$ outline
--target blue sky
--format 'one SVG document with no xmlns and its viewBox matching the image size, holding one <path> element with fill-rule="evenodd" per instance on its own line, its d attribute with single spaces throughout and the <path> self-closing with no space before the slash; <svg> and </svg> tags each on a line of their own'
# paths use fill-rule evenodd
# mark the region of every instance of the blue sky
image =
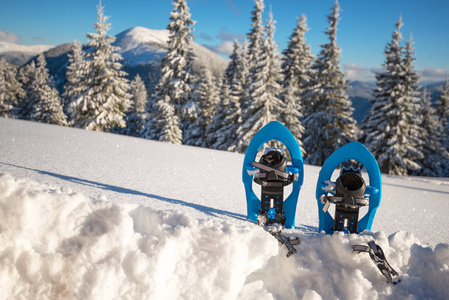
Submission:
<svg viewBox="0 0 449 300">
<path fill-rule="evenodd" d="M 378 70 L 384 61 L 383 53 L 386 45 L 391 39 L 395 23 L 401 15 L 404 25 L 401 30 L 405 42 L 412 33 L 415 44 L 416 58 L 415 66 L 421 73 L 424 80 L 444 80 L 449 77 L 449 0 L 377 0 L 373 1 L 361 0 L 339 0 L 342 9 L 337 38 L 338 43 L 342 50 L 341 66 L 350 80 L 374 80 L 373 71 Z M 87 42 L 86 33 L 95 31 L 92 25 L 96 20 L 96 7 L 99 0 L 0 0 L 0 40 L 24 45 L 41 44 L 58 45 L 64 43 L 71 43 L 75 39 L 83 43 Z M 205 45 L 225 57 L 229 54 L 231 42 L 236 38 L 242 41 L 250 29 L 250 13 L 254 5 L 254 0 L 187 0 L 193 20 L 197 22 L 194 27 L 195 42 Z M 320 51 L 319 45 L 328 42 L 324 32 L 328 26 L 327 17 L 335 0 L 265 0 L 265 21 L 270 8 L 277 23 L 275 37 L 281 51 L 287 46 L 288 40 L 296 24 L 296 19 L 303 14 L 307 16 L 309 29 L 306 37 L 315 55 Z M 114 35 L 135 26 L 142 26 L 153 29 L 165 29 L 169 21 L 169 14 L 173 7 L 170 0 L 102 0 L 106 15 L 110 16 L 112 27 L 108 34 Z"/>
</svg>

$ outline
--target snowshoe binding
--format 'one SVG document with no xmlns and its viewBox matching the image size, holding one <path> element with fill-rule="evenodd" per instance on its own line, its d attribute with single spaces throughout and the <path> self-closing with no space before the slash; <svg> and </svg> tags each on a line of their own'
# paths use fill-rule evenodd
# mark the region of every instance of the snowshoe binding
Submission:
<svg viewBox="0 0 449 300">
<path fill-rule="evenodd" d="M 299 194 L 303 181 L 303 160 L 299 145 L 296 139 L 288 129 L 279 122 L 273 121 L 268 124 L 258 131 L 248 146 L 245 156 L 242 173 L 242 178 L 245 188 L 247 205 L 248 219 L 263 226 L 277 223 L 282 225 L 286 228 L 294 228 L 296 209 Z M 273 140 L 279 141 L 284 144 L 288 150 L 291 158 L 291 164 L 288 164 L 285 156 L 282 150 L 278 149 L 268 149 L 257 163 L 256 156 L 261 147 L 267 142 Z M 261 185 L 262 189 L 262 194 L 261 199 L 253 192 L 253 178 L 256 183 Z M 292 191 L 288 197 L 284 200 L 284 187 L 292 183 Z"/>
<path fill-rule="evenodd" d="M 266 226 L 276 222 L 285 226 L 286 219 L 284 215 L 283 205 L 284 193 L 284 187 L 290 184 L 295 180 L 295 176 L 286 172 L 287 161 L 281 149 L 271 148 L 267 148 L 264 155 L 261 157 L 259 162 L 253 162 L 252 166 L 261 170 L 254 177 L 254 181 L 261 186 L 261 204 L 260 213 L 257 218 L 259 225 Z"/>
</svg>

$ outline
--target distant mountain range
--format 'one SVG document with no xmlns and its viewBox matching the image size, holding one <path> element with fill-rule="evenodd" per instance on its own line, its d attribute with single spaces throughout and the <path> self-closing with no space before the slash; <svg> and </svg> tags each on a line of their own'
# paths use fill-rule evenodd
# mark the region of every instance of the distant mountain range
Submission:
<svg viewBox="0 0 449 300">
<path fill-rule="evenodd" d="M 17 66 L 20 66 L 26 63 L 32 58 L 41 53 L 49 50 L 55 46 L 47 45 L 18 45 L 0 41 L 0 58 L 4 58 L 8 62 Z"/>
<path fill-rule="evenodd" d="M 160 61 L 168 50 L 168 44 L 169 30 L 154 30 L 143 27 L 134 27 L 116 35 L 116 40 L 114 45 L 120 47 L 120 53 L 123 58 L 123 70 L 129 74 L 128 79 L 132 80 L 137 73 L 144 79 L 150 94 L 159 80 L 160 74 Z M 39 54 L 44 52 L 50 73 L 54 77 L 57 89 L 62 92 L 66 80 L 65 75 L 68 62 L 68 55 L 72 48 L 72 44 L 63 44 L 55 47 L 46 45 L 26 46 L 0 42 L 0 58 L 21 67 Z M 360 124 L 365 116 L 369 111 L 372 105 L 369 101 L 372 97 L 372 91 L 375 87 L 375 83 L 352 81 L 347 92 L 354 105 L 354 117 Z M 200 72 L 207 68 L 216 76 L 220 76 L 227 67 L 228 61 L 203 46 L 193 42 L 192 47 L 193 52 L 197 57 L 193 65 L 194 69 Z M 441 94 L 444 82 L 426 84 L 425 86 L 434 100 Z"/>
<path fill-rule="evenodd" d="M 164 56 L 168 49 L 168 44 L 169 30 L 154 30 L 142 27 L 134 27 L 116 35 L 116 40 L 114 45 L 120 47 L 120 53 L 123 58 L 123 70 L 129 74 L 128 79 L 133 79 L 137 73 L 141 76 L 150 92 L 157 82 L 160 75 L 160 61 Z M 35 60 L 37 55 L 44 52 L 50 74 L 54 77 L 57 89 L 61 92 L 66 81 L 65 75 L 68 62 L 68 58 L 67 54 L 71 52 L 72 48 L 72 44 L 68 43 L 54 47 L 50 46 L 25 46 L 6 43 L 0 43 L 0 57 L 5 58 L 9 62 L 20 66 L 28 63 L 31 59 Z M 194 70 L 201 72 L 204 69 L 209 69 L 214 76 L 219 76 L 223 73 L 227 66 L 228 62 L 218 55 L 205 47 L 193 42 L 192 47 L 193 53 L 197 57 L 193 65 Z M 82 47 L 86 50 L 89 46 L 85 45 Z"/>
<path fill-rule="evenodd" d="M 372 97 L 373 93 L 373 89 L 376 87 L 375 83 L 362 82 L 358 81 L 353 81 L 349 83 L 350 87 L 347 91 L 349 97 L 353 103 L 354 111 L 353 117 L 354 117 L 360 125 L 363 120 L 364 116 L 368 113 L 372 105 L 369 101 Z M 420 90 L 421 90 L 425 87 L 430 94 L 430 96 L 433 102 L 442 94 L 444 82 L 438 82 L 436 83 L 422 83 Z"/>
</svg>

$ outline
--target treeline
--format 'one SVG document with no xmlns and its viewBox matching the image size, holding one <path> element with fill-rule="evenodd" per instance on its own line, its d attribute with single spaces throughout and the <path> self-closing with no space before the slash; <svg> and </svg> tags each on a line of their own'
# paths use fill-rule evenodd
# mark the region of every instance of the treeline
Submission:
<svg viewBox="0 0 449 300">
<path fill-rule="evenodd" d="M 401 19 L 397 22 L 391 41 L 386 44 L 384 70 L 376 75 L 376 84 L 370 112 L 360 128 L 352 116 L 354 110 L 346 92 L 349 86 L 339 66 L 340 50 L 336 38 L 340 7 L 337 1 L 327 17 L 329 25 L 325 33 L 329 39 L 314 58 L 305 37 L 308 30 L 306 17 L 301 15 L 280 58 L 274 38 L 275 24 L 272 12 L 268 14 L 268 20 L 263 22 L 264 0 L 256 0 L 251 16 L 252 24 L 244 44 L 235 43 L 228 67 L 221 78 L 214 78 L 208 70 L 194 71 L 192 67 L 195 57 L 189 45 L 193 40 L 192 32 L 194 23 L 185 0 L 175 0 L 170 16 L 168 50 L 161 62 L 161 78 L 150 96 L 138 74 L 130 83 L 126 78 L 126 73 L 122 71 L 121 56 L 113 45 L 115 38 L 107 35 L 110 26 L 104 13 L 104 7 L 98 5 L 98 19 L 94 26 L 97 33 L 88 33 L 89 45 L 84 51 L 79 43 L 74 43 L 67 70 L 65 90 L 60 96 L 47 69 L 44 56 L 17 70 L 4 61 L 0 61 L 0 116 L 26 119 L 93 130 L 119 133 L 178 144 L 184 144 L 244 153 L 255 132 L 272 120 L 281 121 L 297 138 L 307 163 L 322 165 L 332 152 L 350 141 L 360 140 L 372 151 L 384 173 L 402 175 L 449 176 L 449 82 L 445 84 L 443 92 L 436 103 L 432 105 L 427 93 L 418 91 L 419 75 L 414 69 L 415 56 L 412 37 L 402 46 Z"/>
</svg>

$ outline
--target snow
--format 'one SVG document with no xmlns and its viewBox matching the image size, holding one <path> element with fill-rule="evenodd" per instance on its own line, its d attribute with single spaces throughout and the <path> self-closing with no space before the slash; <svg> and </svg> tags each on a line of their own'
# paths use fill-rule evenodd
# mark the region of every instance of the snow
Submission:
<svg viewBox="0 0 449 300">
<path fill-rule="evenodd" d="M 243 155 L 234 153 L 163 143 L 142 139 L 24 121 L 0 118 L 0 288 L 0 299 L 350 299 L 449 299 L 449 182 L 443 178 L 383 176 L 383 197 L 371 231 L 356 235 L 337 233 L 329 236 L 318 232 L 317 205 L 314 197 L 319 168 L 307 164 L 296 217 L 296 229 L 284 230 L 285 235 L 299 237 L 301 244 L 296 247 L 297 253 L 287 258 L 287 250 L 259 226 L 246 221 L 246 206 L 241 174 Z M 388 284 L 366 253 L 352 253 L 352 245 L 365 244 L 374 239 L 383 249 L 391 266 L 401 273 L 401 282 L 395 286 Z"/>
<path fill-rule="evenodd" d="M 159 30 L 136 26 L 120 33 L 116 35 L 116 41 L 113 45 L 121 48 L 119 52 L 128 65 L 135 66 L 142 64 L 146 64 L 149 62 L 156 62 L 162 59 L 166 53 L 168 48 L 169 30 L 165 29 Z M 191 47 L 197 58 L 194 63 L 197 69 L 206 68 L 212 71 L 215 76 L 221 75 L 227 66 L 228 62 L 209 49 L 202 45 L 192 42 Z"/>
<path fill-rule="evenodd" d="M 28 54 L 36 55 L 38 54 L 49 50 L 56 46 L 50 45 L 22 45 L 4 42 L 0 41 L 0 54 L 6 53 L 9 52 L 22 52 Z"/>
</svg>

